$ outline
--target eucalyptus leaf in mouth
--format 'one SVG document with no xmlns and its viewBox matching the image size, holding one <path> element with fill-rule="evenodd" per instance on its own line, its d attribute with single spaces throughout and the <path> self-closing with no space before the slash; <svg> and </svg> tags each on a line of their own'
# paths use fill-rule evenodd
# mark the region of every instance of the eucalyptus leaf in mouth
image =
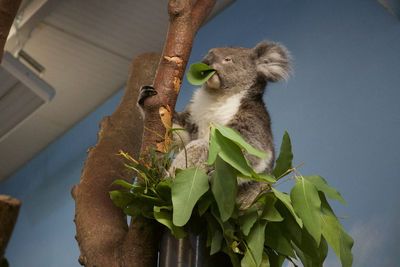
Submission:
<svg viewBox="0 0 400 267">
<path fill-rule="evenodd" d="M 187 74 L 187 79 L 190 84 L 198 86 L 203 84 L 213 76 L 216 72 L 216 71 L 205 63 L 197 62 L 190 65 L 189 70 Z"/>
</svg>

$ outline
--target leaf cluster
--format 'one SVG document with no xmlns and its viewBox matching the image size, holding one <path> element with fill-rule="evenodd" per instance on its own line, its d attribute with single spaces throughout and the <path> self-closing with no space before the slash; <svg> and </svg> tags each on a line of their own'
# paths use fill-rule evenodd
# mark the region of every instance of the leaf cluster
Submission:
<svg viewBox="0 0 400 267">
<path fill-rule="evenodd" d="M 122 179 L 115 180 L 112 184 L 124 188 L 120 190 L 114 190 L 109 192 L 111 199 L 116 206 L 122 209 L 124 213 L 134 218 L 138 216 L 142 216 L 149 219 L 155 219 L 154 207 L 167 207 L 172 205 L 171 200 L 171 189 L 172 179 L 162 179 L 166 176 L 166 171 L 169 167 L 174 154 L 173 150 L 167 153 L 158 153 L 152 150 L 149 156 L 149 162 L 139 161 L 133 158 L 128 154 L 122 151 L 118 154 L 126 160 L 125 166 L 129 169 L 134 171 L 136 175 L 132 184 Z"/>
<path fill-rule="evenodd" d="M 252 267 L 280 267 L 286 259 L 294 263 L 301 261 L 305 267 L 321 267 L 328 253 L 328 244 L 332 247 L 344 267 L 352 266 L 352 250 L 353 240 L 345 231 L 329 204 L 327 197 L 345 203 L 340 193 L 328 185 L 325 179 L 320 176 L 301 176 L 292 165 L 293 156 L 289 134 L 284 133 L 279 156 L 271 175 L 255 172 L 245 157 L 244 152 L 264 159 L 267 155 L 251 146 L 233 129 L 219 125 L 211 125 L 208 164 L 212 167 L 211 178 L 202 168 L 194 167 L 177 171 L 175 178 L 162 178 L 162 171 L 156 171 L 158 176 L 144 185 L 130 184 L 118 179 L 115 183 L 124 187 L 125 191 L 121 190 L 109 192 L 113 202 L 131 216 L 143 216 L 154 219 L 167 227 L 176 238 L 183 238 L 189 232 L 200 232 L 201 225 L 207 224 L 207 244 L 211 255 L 220 252 L 226 253 L 230 258 L 233 266 Z M 258 194 L 250 207 L 242 210 L 236 202 L 238 188 L 237 177 L 254 182 L 269 184 L 268 189 Z M 290 193 L 281 192 L 276 188 L 277 182 L 284 178 L 294 182 Z M 161 170 L 163 166 L 149 168 L 136 162 L 133 167 L 147 177 L 152 169 Z M 165 156 L 170 160 L 171 156 Z"/>
</svg>

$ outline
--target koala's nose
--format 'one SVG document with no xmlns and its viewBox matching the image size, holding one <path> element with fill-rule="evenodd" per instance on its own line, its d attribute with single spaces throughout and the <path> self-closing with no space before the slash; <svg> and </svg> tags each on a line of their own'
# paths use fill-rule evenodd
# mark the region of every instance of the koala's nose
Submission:
<svg viewBox="0 0 400 267">
<path fill-rule="evenodd" d="M 202 60 L 202 63 L 209 65 L 211 65 L 212 64 L 211 57 L 208 56 L 206 57 Z"/>
<path fill-rule="evenodd" d="M 215 60 L 215 54 L 213 50 L 210 50 L 207 55 L 206 55 L 202 61 L 202 63 L 209 65 L 213 64 L 215 62 L 214 58 Z"/>
<path fill-rule="evenodd" d="M 212 57 L 207 57 L 203 59 L 202 62 L 202 63 L 206 64 L 212 68 L 216 69 L 214 68 L 216 68 L 216 64 L 215 59 L 214 61 Z"/>
</svg>

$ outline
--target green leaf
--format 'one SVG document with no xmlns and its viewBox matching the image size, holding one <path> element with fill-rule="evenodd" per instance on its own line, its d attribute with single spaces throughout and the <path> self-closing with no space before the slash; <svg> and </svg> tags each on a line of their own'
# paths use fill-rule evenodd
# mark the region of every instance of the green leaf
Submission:
<svg viewBox="0 0 400 267">
<path fill-rule="evenodd" d="M 211 127 L 210 134 L 210 140 L 208 157 L 207 164 L 210 165 L 214 164 L 215 160 L 216 160 L 217 156 L 221 149 L 218 143 L 218 141 L 215 135 L 216 135 L 216 131 L 215 127 Z"/>
<path fill-rule="evenodd" d="M 251 177 L 254 172 L 251 167 L 250 167 L 239 146 L 232 141 L 228 139 L 223 136 L 216 130 L 214 138 L 220 147 L 220 151 L 218 154 L 223 160 L 240 172 L 243 176 Z"/>
<path fill-rule="evenodd" d="M 298 245 L 293 244 L 294 249 L 296 252 L 296 254 L 303 264 L 304 267 L 323 267 L 323 263 L 327 255 L 328 249 L 326 241 L 324 238 L 321 238 L 320 246 L 317 247 L 315 242 L 311 236 L 307 232 L 306 236 L 303 236 L 304 240 L 302 240 L 301 246 L 296 246 Z M 304 234 L 307 231 L 303 231 Z"/>
<path fill-rule="evenodd" d="M 353 246 L 354 242 L 352 238 L 347 234 L 335 215 L 329 205 L 325 197 L 320 193 L 322 205 L 322 213 L 321 217 L 322 221 L 322 234 L 328 243 L 332 248 L 340 260 L 343 267 L 352 267 L 353 257 L 351 250 Z"/>
<path fill-rule="evenodd" d="M 131 193 L 123 191 L 117 190 L 113 190 L 115 191 L 110 191 L 109 194 L 112 201 L 116 206 L 123 209 L 124 208 L 133 201 L 134 201 L 135 197 Z"/>
<path fill-rule="evenodd" d="M 186 232 L 184 231 L 182 227 L 175 226 L 172 222 L 172 212 L 170 211 L 170 207 L 160 207 L 154 206 L 154 218 L 160 223 L 164 225 L 168 228 L 169 228 L 172 234 L 178 239 L 183 238 L 186 236 Z"/>
<path fill-rule="evenodd" d="M 325 193 L 326 196 L 332 199 L 333 199 L 337 200 L 343 204 L 346 204 L 346 202 L 338 191 L 334 188 L 328 185 L 328 184 L 324 178 L 320 176 L 315 176 L 317 175 L 313 176 L 304 176 L 304 178 L 311 182 L 318 190 L 319 191 Z"/>
<path fill-rule="evenodd" d="M 219 131 L 212 127 L 211 129 L 210 150 L 208 160 L 208 164 L 212 165 L 215 161 L 218 156 L 234 168 L 240 173 L 240 177 L 251 180 L 261 182 L 265 182 L 272 183 L 276 182 L 275 178 L 270 175 L 262 173 L 256 173 L 249 164 L 243 153 L 242 149 L 236 143 L 222 135 Z"/>
<path fill-rule="evenodd" d="M 267 193 L 262 196 L 262 200 L 259 200 L 263 203 L 264 209 L 261 218 L 271 222 L 278 222 L 283 221 L 284 218 L 283 218 L 279 212 L 275 207 L 275 203 L 277 199 L 275 195 L 271 193 Z"/>
<path fill-rule="evenodd" d="M 239 222 L 242 233 L 246 236 L 249 234 L 251 229 L 257 220 L 258 218 L 258 214 L 257 210 L 253 209 L 255 210 L 250 211 L 239 217 Z"/>
<path fill-rule="evenodd" d="M 282 235 L 288 240 L 290 240 L 291 244 L 297 255 L 301 260 L 304 266 L 305 267 L 321 267 L 324 257 L 320 256 L 319 249 L 315 241 L 305 228 L 301 229 L 295 220 L 288 210 L 289 209 L 284 208 L 282 203 L 277 203 L 277 207 L 280 212 L 285 219 L 280 223 L 282 227 Z M 323 246 L 324 240 L 325 239 L 321 238 L 320 246 Z"/>
<path fill-rule="evenodd" d="M 217 124 L 213 124 L 216 129 L 225 137 L 232 141 L 244 149 L 250 154 L 260 158 L 265 159 L 267 155 L 266 152 L 260 151 L 262 150 L 257 149 L 251 145 L 246 141 L 243 138 L 237 131 L 231 128 Z"/>
<path fill-rule="evenodd" d="M 182 226 L 186 224 L 190 218 L 193 209 L 196 203 L 203 194 L 208 191 L 209 188 L 208 177 L 206 173 L 198 167 L 196 168 L 191 168 L 183 170 L 177 173 L 174 181 L 171 187 L 172 198 L 173 208 L 173 221 L 174 225 L 178 226 Z"/>
<path fill-rule="evenodd" d="M 211 244 L 214 233 L 220 229 L 219 224 L 216 220 L 211 214 L 207 213 L 206 213 L 204 217 L 205 217 L 207 224 L 207 240 L 206 245 L 207 247 L 211 247 Z"/>
<path fill-rule="evenodd" d="M 199 63 L 194 63 L 190 65 L 189 70 L 187 73 L 187 79 L 190 84 L 195 85 L 201 85 L 205 83 L 216 71 L 206 64 L 198 62 Z"/>
<path fill-rule="evenodd" d="M 271 184 L 276 182 L 275 178 L 272 176 L 267 174 L 261 173 L 257 173 L 252 170 L 251 171 L 251 176 L 248 176 L 240 175 L 240 178 L 248 180 L 260 182 L 267 183 L 271 183 Z"/>
<path fill-rule="evenodd" d="M 292 168 L 292 164 L 293 156 L 291 142 L 289 134 L 285 131 L 282 141 L 280 149 L 280 153 L 278 159 L 276 160 L 276 164 L 274 170 L 273 169 L 273 174 L 277 179 L 277 180 L 282 177 L 282 175 L 286 173 L 286 171 L 287 171 Z"/>
<path fill-rule="evenodd" d="M 260 266 L 262 260 L 262 256 L 264 248 L 265 234 L 265 230 L 267 222 L 265 221 L 258 221 L 253 227 L 248 237 L 246 237 L 247 248 L 244 256 L 241 262 L 241 267 L 256 267 Z"/>
<path fill-rule="evenodd" d="M 260 181 L 262 182 L 275 183 L 276 181 L 275 177 L 274 177 L 271 175 L 263 173 L 258 173 L 255 175 L 253 175 L 253 177 L 256 176 L 259 180 Z"/>
<path fill-rule="evenodd" d="M 241 267 L 240 262 L 238 256 L 238 254 L 233 253 L 233 251 L 229 248 L 226 246 L 225 245 L 222 249 L 222 251 L 228 255 L 229 256 L 233 267 Z"/>
<path fill-rule="evenodd" d="M 284 234 L 285 229 L 282 229 L 283 225 L 280 223 L 268 223 L 265 232 L 265 244 L 272 249 L 273 249 L 281 254 L 294 258 L 295 256 L 294 252 L 289 240 L 288 240 Z"/>
<path fill-rule="evenodd" d="M 146 218 L 152 219 L 154 218 L 153 209 L 153 205 L 136 199 L 135 201 L 123 208 L 123 212 L 128 215 L 134 218 L 139 217 L 137 216 L 142 216 Z"/>
<path fill-rule="evenodd" d="M 296 252 L 296 254 L 301 260 L 305 267 L 310 267 L 322 266 L 323 261 L 327 255 L 322 256 L 321 252 L 312 236 L 308 232 L 305 228 L 300 228 L 291 215 L 287 209 L 282 209 L 282 204 L 277 202 L 279 210 L 285 219 L 281 224 L 282 228 L 282 233 L 286 239 L 291 241 L 291 245 Z M 325 238 L 321 238 L 320 247 L 326 246 Z"/>
<path fill-rule="evenodd" d="M 317 247 L 315 242 L 312 237 L 306 234 L 303 238 L 301 245 L 297 245 L 293 244 L 293 247 L 296 252 L 296 254 L 303 264 L 304 267 L 323 267 L 323 263 L 327 255 L 328 251 L 326 240 L 323 238 L 321 238 L 320 246 Z"/>
<path fill-rule="evenodd" d="M 136 188 L 140 187 L 140 186 L 133 184 L 130 183 L 126 181 L 121 179 L 119 179 L 115 180 L 112 184 L 113 185 L 118 185 L 130 190 Z"/>
<path fill-rule="evenodd" d="M 211 213 L 213 216 L 213 217 L 218 223 L 223 231 L 223 234 L 226 240 L 228 241 L 232 241 L 237 239 L 235 235 L 236 230 L 232 223 L 230 221 L 226 221 L 224 222 L 221 220 L 219 212 L 217 207 L 214 203 L 211 207 Z"/>
<path fill-rule="evenodd" d="M 299 258 L 303 265 L 305 267 L 322 267 L 322 265 L 319 265 L 315 266 L 314 263 L 313 258 L 303 252 L 300 248 L 295 245 L 293 245 L 294 249 L 296 252 L 297 257 Z"/>
<path fill-rule="evenodd" d="M 273 252 L 274 251 L 268 251 L 267 249 L 267 254 L 269 259 L 270 267 L 281 267 L 286 259 L 285 256 L 280 255 Z"/>
<path fill-rule="evenodd" d="M 236 170 L 234 169 L 224 161 L 218 157 L 217 158 L 215 164 L 215 169 L 213 175 L 212 183 L 211 188 L 215 199 L 218 206 L 219 212 L 221 216 L 221 220 L 224 222 L 230 218 L 232 214 L 235 207 L 237 191 L 237 179 Z"/>
<path fill-rule="evenodd" d="M 144 203 L 148 203 L 154 205 L 161 205 L 165 204 L 163 200 L 158 197 L 155 197 L 148 194 L 138 193 L 134 194 L 133 194 L 135 201 L 139 201 Z"/>
<path fill-rule="evenodd" d="M 318 192 L 316 188 L 312 183 L 305 179 L 301 177 L 301 179 L 298 179 L 295 184 L 291 191 L 290 197 L 295 211 L 303 221 L 305 227 L 317 243 L 319 244 L 321 237 L 322 230 L 321 227 L 321 220 L 320 215 L 321 207 L 321 203 Z"/>
<path fill-rule="evenodd" d="M 167 202 L 170 203 L 171 199 L 171 188 L 173 181 L 169 179 L 168 179 L 161 181 L 157 184 L 156 189 L 157 192 L 162 199 Z"/>
<path fill-rule="evenodd" d="M 284 219 L 281 223 L 284 230 L 285 231 L 282 230 L 286 238 L 292 242 L 296 243 L 297 244 L 301 244 L 302 238 L 302 232 L 303 230 L 296 221 L 293 216 L 287 208 L 282 202 L 276 202 L 276 207 Z"/>
<path fill-rule="evenodd" d="M 215 231 L 214 231 L 212 236 L 211 243 L 210 251 L 210 255 L 212 255 L 216 253 L 221 250 L 222 243 L 223 239 L 223 235 L 222 235 L 221 231 L 217 230 Z"/>
<path fill-rule="evenodd" d="M 294 210 L 290 197 L 290 196 L 282 192 L 281 192 L 274 188 L 271 188 L 276 197 L 283 203 L 290 212 L 299 226 L 302 227 L 303 227 L 303 223 Z"/>
<path fill-rule="evenodd" d="M 208 209 L 213 202 L 214 200 L 212 193 L 209 191 L 207 191 L 199 200 L 197 206 L 198 204 L 198 211 L 200 216 L 202 216 Z"/>
<path fill-rule="evenodd" d="M 290 241 L 293 248 L 296 252 L 296 255 L 300 258 L 302 262 L 304 267 L 321 267 L 323 260 L 319 260 L 322 258 L 326 258 L 320 256 L 318 247 L 315 241 L 305 228 L 302 229 L 295 220 L 292 215 L 282 202 L 277 202 L 277 208 L 280 212 L 283 217 L 284 217 L 284 221 L 278 224 L 282 227 L 282 234 L 286 239 Z M 320 246 L 323 246 L 324 239 L 321 238 Z"/>
<path fill-rule="evenodd" d="M 325 260 L 328 254 L 328 245 L 326 240 L 323 236 L 321 239 L 320 245 L 318 249 L 319 259 L 322 264 Z"/>
</svg>

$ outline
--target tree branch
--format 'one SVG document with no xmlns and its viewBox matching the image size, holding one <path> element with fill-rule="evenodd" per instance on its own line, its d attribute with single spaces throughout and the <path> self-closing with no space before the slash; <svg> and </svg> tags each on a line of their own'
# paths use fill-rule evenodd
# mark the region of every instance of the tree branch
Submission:
<svg viewBox="0 0 400 267">
<path fill-rule="evenodd" d="M 0 0 L 0 62 L 1 62 L 3 54 L 5 44 L 7 40 L 8 35 L 14 19 L 17 13 L 19 7 L 22 0 Z"/>
<path fill-rule="evenodd" d="M 198 0 L 192 5 L 190 0 L 170 0 L 168 10 L 170 17 L 170 23 L 166 40 L 162 56 L 158 67 L 156 76 L 153 85 L 158 94 L 148 99 L 144 102 L 145 120 L 145 129 L 152 129 L 152 131 L 144 131 L 141 150 L 141 155 L 144 156 L 149 147 L 155 146 L 160 151 L 166 151 L 170 143 L 168 131 L 172 124 L 172 113 L 174 109 L 179 92 L 182 79 L 192 47 L 194 37 L 199 27 L 215 4 L 215 0 Z"/>
<path fill-rule="evenodd" d="M 162 234 L 157 234 L 157 226 L 142 218 L 132 221 L 128 231 L 126 219 L 121 210 L 113 205 L 108 194 L 112 182 L 117 178 L 129 179 L 131 175 L 123 165 L 122 160 L 115 155 L 121 149 L 136 157 L 140 148 L 141 158 L 145 158 L 149 148 L 154 147 L 159 151 L 167 151 L 170 141 L 168 130 L 172 123 L 172 116 L 184 71 L 189 57 L 194 37 L 200 25 L 214 4 L 216 0 L 199 0 L 192 6 L 191 0 L 170 0 L 168 8 L 170 23 L 162 57 L 151 55 L 143 56 L 135 60 L 130 79 L 124 98 L 115 112 L 109 117 L 103 119 L 99 133 L 97 145 L 90 151 L 83 170 L 80 183 L 73 189 L 72 194 L 76 202 L 76 217 L 77 239 L 81 250 L 80 263 L 87 266 L 129 266 L 146 267 L 155 266 L 157 260 L 158 238 Z M 140 86 L 153 84 L 158 93 L 155 97 L 151 97 L 144 102 L 144 109 L 145 115 L 144 128 L 152 131 L 144 131 L 142 140 L 136 137 L 142 134 L 142 126 L 140 113 L 136 108 L 136 103 Z M 159 61 L 157 73 L 155 67 Z M 191 16 L 194 10 L 195 17 Z"/>
<path fill-rule="evenodd" d="M 97 144 L 90 150 L 82 172 L 80 183 L 73 188 L 72 193 L 76 203 L 75 221 L 77 233 L 76 237 L 81 250 L 80 263 L 86 266 L 121 266 L 122 256 L 121 247 L 126 237 L 128 230 L 126 216 L 110 200 L 109 193 L 113 181 L 118 178 L 130 180 L 132 173 L 124 166 L 122 158 L 117 155 L 118 151 L 122 150 L 137 157 L 140 147 L 140 139 L 134 138 L 142 135 L 142 123 L 141 114 L 135 106 L 140 84 L 148 84 L 152 82 L 160 55 L 154 54 L 144 54 L 133 61 L 131 73 L 123 99 L 115 112 L 102 120 Z"/>
<path fill-rule="evenodd" d="M 215 1 L 208 1 L 204 3 L 203 1 L 199 0 L 197 0 L 194 5 L 192 9 L 192 25 L 194 29 L 197 29 L 204 23 L 208 16 L 211 12 L 215 4 Z"/>
<path fill-rule="evenodd" d="M 17 219 L 21 203 L 20 201 L 16 199 L 6 195 L 0 195 L 0 263 L 4 256 L 7 245 L 9 241 Z"/>
<path fill-rule="evenodd" d="M 141 158 L 146 160 L 147 155 L 150 148 L 154 148 L 158 151 L 163 152 L 167 151 L 171 143 L 169 130 L 172 126 L 172 117 L 187 62 L 189 58 L 194 38 L 200 25 L 211 10 L 215 3 L 215 0 L 197 0 L 193 6 L 190 0 L 169 0 L 168 12 L 170 17 L 170 23 L 163 51 L 154 81 L 153 86 L 157 91 L 157 95 L 149 98 L 144 101 L 143 108 L 145 114 L 144 123 L 144 129 L 140 154 Z M 129 239 L 136 240 L 140 235 L 136 224 L 131 224 L 130 233 L 127 244 L 132 244 Z M 158 242 L 154 242 L 145 245 L 153 246 L 154 256 L 153 254 L 154 261 L 149 261 L 149 265 L 136 265 L 139 266 L 154 266 L 157 257 L 156 252 Z M 149 226 L 143 225 L 145 233 L 150 233 L 155 231 Z"/>
</svg>

